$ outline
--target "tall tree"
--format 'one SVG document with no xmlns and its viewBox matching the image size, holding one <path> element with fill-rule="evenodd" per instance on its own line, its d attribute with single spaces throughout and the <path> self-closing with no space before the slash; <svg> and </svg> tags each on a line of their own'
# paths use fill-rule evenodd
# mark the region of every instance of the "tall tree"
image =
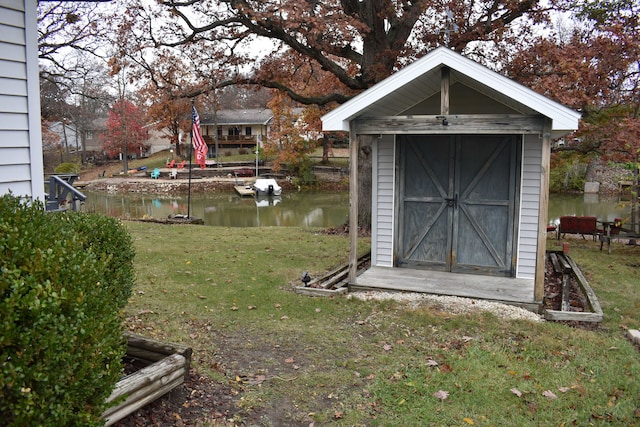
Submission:
<svg viewBox="0 0 640 427">
<path fill-rule="evenodd" d="M 44 67 L 41 72 L 42 76 L 46 79 L 56 80 L 59 84 L 73 75 L 74 70 L 79 66 L 75 58 L 76 53 L 84 53 L 91 56 L 100 57 L 104 52 L 104 38 L 110 29 L 105 18 L 109 11 L 101 4 L 93 2 L 46 1 L 38 3 L 38 42 L 39 58 Z"/>
<path fill-rule="evenodd" d="M 145 117 L 135 105 L 125 99 L 120 99 L 113 104 L 108 116 L 105 133 L 102 135 L 103 143 L 103 149 L 107 152 L 109 156 L 113 157 L 122 154 L 126 170 L 126 163 L 124 160 L 129 154 L 140 153 L 149 148 L 147 142 L 149 138 Z"/>
<path fill-rule="evenodd" d="M 633 0 L 576 1 L 574 19 L 564 21 L 551 36 L 536 38 L 530 48 L 520 52 L 506 69 L 509 75 L 538 91 L 582 112 L 583 116 L 579 130 L 563 149 L 591 153 L 605 160 L 628 164 L 635 177 L 634 194 L 638 195 L 638 168 L 640 164 L 640 3 Z M 631 220 L 632 225 L 637 232 L 637 207 L 633 202 Z"/>
<path fill-rule="evenodd" d="M 220 0 L 214 2 L 204 0 L 163 0 L 163 4 L 177 19 L 169 33 L 164 26 L 151 37 L 154 42 L 168 46 L 177 46 L 196 43 L 202 47 L 220 44 L 242 64 L 281 54 L 286 50 L 298 56 L 299 61 L 313 62 L 319 66 L 297 70 L 297 74 L 284 80 L 269 73 L 242 77 L 236 80 L 284 90 L 293 99 L 303 103 L 324 104 L 332 102 L 342 102 L 386 77 L 396 69 L 422 55 L 439 44 L 448 44 L 455 50 L 479 57 L 489 63 L 498 64 L 497 57 L 525 42 L 532 29 L 530 24 L 544 21 L 551 6 L 570 3 L 559 0 L 550 2 L 498 0 L 465 1 L 417 0 Z M 295 80 L 304 81 L 310 70 L 321 70 L 334 76 L 340 84 L 320 96 L 305 96 L 288 83 Z M 271 41 L 272 48 L 256 48 L 248 54 L 238 55 L 240 48 L 265 39 Z"/>
<path fill-rule="evenodd" d="M 308 155 L 315 149 L 316 141 L 305 138 L 301 133 L 302 129 L 298 126 L 300 117 L 299 111 L 297 111 L 291 101 L 280 92 L 276 92 L 268 105 L 274 115 L 270 125 L 270 134 L 269 139 L 264 146 L 264 155 L 274 159 L 274 169 L 279 170 L 282 165 L 286 165 L 293 173 L 304 181 L 310 181 L 310 170 L 308 162 Z"/>
<path fill-rule="evenodd" d="M 545 22 L 550 9 L 571 2 L 563 0 L 542 1 L 482 0 L 448 1 L 434 0 L 224 0 L 165 0 L 161 3 L 171 14 L 170 27 L 147 25 L 149 29 L 159 28 L 148 37 L 155 45 L 176 46 L 197 45 L 201 50 L 232 59 L 242 69 L 243 64 L 256 64 L 257 72 L 232 75 L 228 80 L 237 83 L 254 84 L 280 90 L 297 102 L 329 107 L 342 103 L 390 75 L 394 71 L 426 53 L 438 45 L 446 44 L 495 68 L 500 68 L 507 60 L 510 52 L 517 51 L 531 38 L 536 24 Z M 334 81 L 319 92 L 305 92 L 298 83 L 310 80 Z M 361 225 L 369 227 L 370 199 L 362 196 L 359 211 Z M 370 150 L 362 140 L 360 165 L 370 164 Z M 253 47 L 261 40 L 269 40 L 271 47 Z M 292 67 L 277 67 L 284 60 L 298 66 Z M 360 179 L 363 184 L 371 178 L 364 172 Z M 146 15 L 158 19 L 159 11 Z"/>
</svg>

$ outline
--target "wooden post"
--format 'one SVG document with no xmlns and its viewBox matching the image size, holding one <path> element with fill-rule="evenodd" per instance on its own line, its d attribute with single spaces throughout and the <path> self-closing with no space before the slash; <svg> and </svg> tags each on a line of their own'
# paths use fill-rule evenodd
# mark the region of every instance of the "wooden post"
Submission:
<svg viewBox="0 0 640 427">
<path fill-rule="evenodd" d="M 355 120 L 351 120 L 350 125 L 349 145 L 350 149 L 350 175 L 349 179 L 350 201 L 349 224 L 350 249 L 348 282 L 350 285 L 356 283 L 358 250 L 358 204 L 359 206 L 358 195 L 359 188 L 358 183 L 358 138 L 356 132 Z"/>
<path fill-rule="evenodd" d="M 449 114 L 450 108 L 450 99 L 449 95 L 450 81 L 450 69 L 446 66 L 441 69 L 441 115 L 445 116 Z"/>
<path fill-rule="evenodd" d="M 550 162 L 551 138 L 551 119 L 546 119 L 543 128 L 542 142 L 540 188 L 539 205 L 538 240 L 536 259 L 536 265 L 534 289 L 534 297 L 535 301 L 542 301 L 544 296 L 545 266 L 546 245 L 547 233 L 546 228 L 548 221 L 549 174 Z"/>
</svg>

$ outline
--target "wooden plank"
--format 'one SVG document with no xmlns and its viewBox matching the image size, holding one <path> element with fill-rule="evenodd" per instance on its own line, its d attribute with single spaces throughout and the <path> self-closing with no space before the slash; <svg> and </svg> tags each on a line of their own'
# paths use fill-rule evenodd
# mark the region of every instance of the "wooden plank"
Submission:
<svg viewBox="0 0 640 427">
<path fill-rule="evenodd" d="M 133 374 L 126 377 L 117 383 L 111 395 L 106 401 L 108 403 L 123 396 L 126 396 L 168 375 L 179 370 L 184 377 L 184 368 L 186 361 L 184 357 L 178 354 L 174 354 L 161 360 L 138 371 Z"/>
<path fill-rule="evenodd" d="M 570 291 L 569 287 L 570 283 L 570 278 L 569 274 L 564 273 L 562 277 L 561 296 L 561 311 L 566 312 L 570 311 Z"/>
<path fill-rule="evenodd" d="M 105 426 L 109 426 L 115 423 L 125 417 L 172 390 L 184 382 L 182 375 L 176 375 L 176 378 L 169 382 L 158 387 L 150 393 L 146 394 L 140 399 L 120 405 L 116 407 L 118 410 L 106 416 L 102 415 L 105 420 Z"/>
<path fill-rule="evenodd" d="M 163 342 L 158 340 L 129 332 L 126 332 L 122 335 L 127 339 L 128 347 L 131 347 L 145 349 L 161 354 L 170 355 L 177 353 L 190 360 L 192 351 L 192 348 L 180 344 Z"/>
<path fill-rule="evenodd" d="M 236 185 L 235 187 L 234 185 L 234 190 L 241 196 L 243 197 L 248 196 L 255 196 L 255 191 L 251 186 L 241 185 Z"/>
<path fill-rule="evenodd" d="M 548 256 L 554 268 L 554 272 L 557 274 L 562 274 L 563 272 L 562 268 L 559 263 L 557 254 L 553 253 L 549 253 Z"/>
<path fill-rule="evenodd" d="M 355 121 L 350 121 L 349 145 L 350 151 L 350 173 L 349 180 L 350 198 L 349 221 L 350 252 L 349 259 L 349 283 L 355 283 L 357 274 L 357 259 L 358 237 L 358 207 L 359 203 L 358 192 L 359 194 L 358 177 L 359 145 L 355 125 Z"/>
<path fill-rule="evenodd" d="M 598 299 L 595 293 L 590 286 L 578 267 L 572 259 L 568 255 L 566 258 L 572 269 L 573 274 L 582 290 L 584 294 L 587 298 L 592 312 L 597 315 L 599 319 L 598 321 L 603 321 L 603 312 Z"/>
<path fill-rule="evenodd" d="M 557 259 L 562 273 L 567 273 L 571 271 L 572 267 L 564 254 L 558 253 L 557 255 Z"/>
<path fill-rule="evenodd" d="M 446 66 L 441 69 L 441 115 L 445 116 L 449 115 L 450 101 L 450 95 L 449 97 L 450 89 L 450 69 Z"/>
<path fill-rule="evenodd" d="M 186 346 L 174 343 L 168 343 L 164 342 L 140 335 L 126 332 L 123 335 L 128 341 L 127 353 L 130 353 L 133 357 L 137 356 L 143 358 L 151 358 L 153 353 L 166 356 L 177 354 L 183 356 L 186 360 L 186 365 L 185 380 L 188 380 L 188 373 L 190 366 L 192 354 L 192 349 Z M 151 359 L 156 361 L 162 358 L 156 355 L 157 358 Z"/>
<path fill-rule="evenodd" d="M 597 313 L 581 312 L 572 312 L 552 310 L 545 310 L 544 316 L 546 320 L 559 321 L 570 321 L 593 322 L 602 322 L 602 316 Z"/>
<path fill-rule="evenodd" d="M 538 217 L 538 230 L 534 289 L 534 299 L 541 302 L 544 296 L 546 241 L 547 237 L 546 229 L 548 210 L 549 178 L 551 133 L 551 120 L 547 118 L 543 120 L 542 125 L 543 137 L 541 151 L 539 200 Z"/>
<path fill-rule="evenodd" d="M 520 115 L 437 115 L 395 116 L 364 118 L 356 119 L 353 124 L 358 135 L 368 134 L 372 135 L 389 134 L 475 134 L 483 133 L 489 134 L 543 134 L 543 118 L 538 116 Z M 446 126 L 442 123 L 446 118 Z"/>
<path fill-rule="evenodd" d="M 343 295 L 348 292 L 348 287 L 342 287 L 335 289 L 316 288 L 302 287 L 296 287 L 296 293 L 303 295 L 312 296 L 330 296 Z"/>
<path fill-rule="evenodd" d="M 484 276 L 469 274 L 457 274 L 438 271 L 404 268 L 398 268 L 373 266 L 359 276 L 357 286 L 359 288 L 394 290 L 413 292 L 421 292 L 442 295 L 446 295 L 493 300 L 511 303 L 532 304 L 538 304 L 533 299 L 533 280 L 525 279 Z"/>
</svg>

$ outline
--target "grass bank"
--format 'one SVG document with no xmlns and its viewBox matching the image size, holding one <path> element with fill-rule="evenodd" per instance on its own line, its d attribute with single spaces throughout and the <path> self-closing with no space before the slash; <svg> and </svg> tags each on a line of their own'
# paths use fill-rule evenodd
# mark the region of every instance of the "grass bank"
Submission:
<svg viewBox="0 0 640 427">
<path fill-rule="evenodd" d="M 127 328 L 142 334 L 189 345 L 194 349 L 194 367 L 232 395 L 236 406 L 228 423 L 249 425 L 424 426 L 492 426 L 631 425 L 640 424 L 640 354 L 625 337 L 627 328 L 639 328 L 640 249 L 615 244 L 611 255 L 599 251 L 595 241 L 571 241 L 571 252 L 597 293 L 605 313 L 605 323 L 596 330 L 581 329 L 562 324 L 502 320 L 489 313 L 452 315 L 432 306 L 409 307 L 390 301 L 365 302 L 344 298 L 313 298 L 295 294 L 290 283 L 298 280 L 303 270 L 314 276 L 347 260 L 348 238 L 295 228 L 225 228 L 194 226 L 168 226 L 132 222 L 127 224 L 136 246 L 137 285 L 127 308 Z"/>
</svg>

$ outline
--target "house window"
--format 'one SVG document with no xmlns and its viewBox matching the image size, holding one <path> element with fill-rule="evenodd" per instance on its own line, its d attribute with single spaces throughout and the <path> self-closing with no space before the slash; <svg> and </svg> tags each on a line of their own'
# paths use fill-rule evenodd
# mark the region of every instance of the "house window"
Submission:
<svg viewBox="0 0 640 427">
<path fill-rule="evenodd" d="M 228 130 L 228 135 L 232 136 L 236 136 L 240 135 L 240 128 L 238 127 L 230 127 Z"/>
<path fill-rule="evenodd" d="M 245 136 L 251 136 L 252 134 L 252 128 L 250 127 L 245 127 Z"/>
</svg>

